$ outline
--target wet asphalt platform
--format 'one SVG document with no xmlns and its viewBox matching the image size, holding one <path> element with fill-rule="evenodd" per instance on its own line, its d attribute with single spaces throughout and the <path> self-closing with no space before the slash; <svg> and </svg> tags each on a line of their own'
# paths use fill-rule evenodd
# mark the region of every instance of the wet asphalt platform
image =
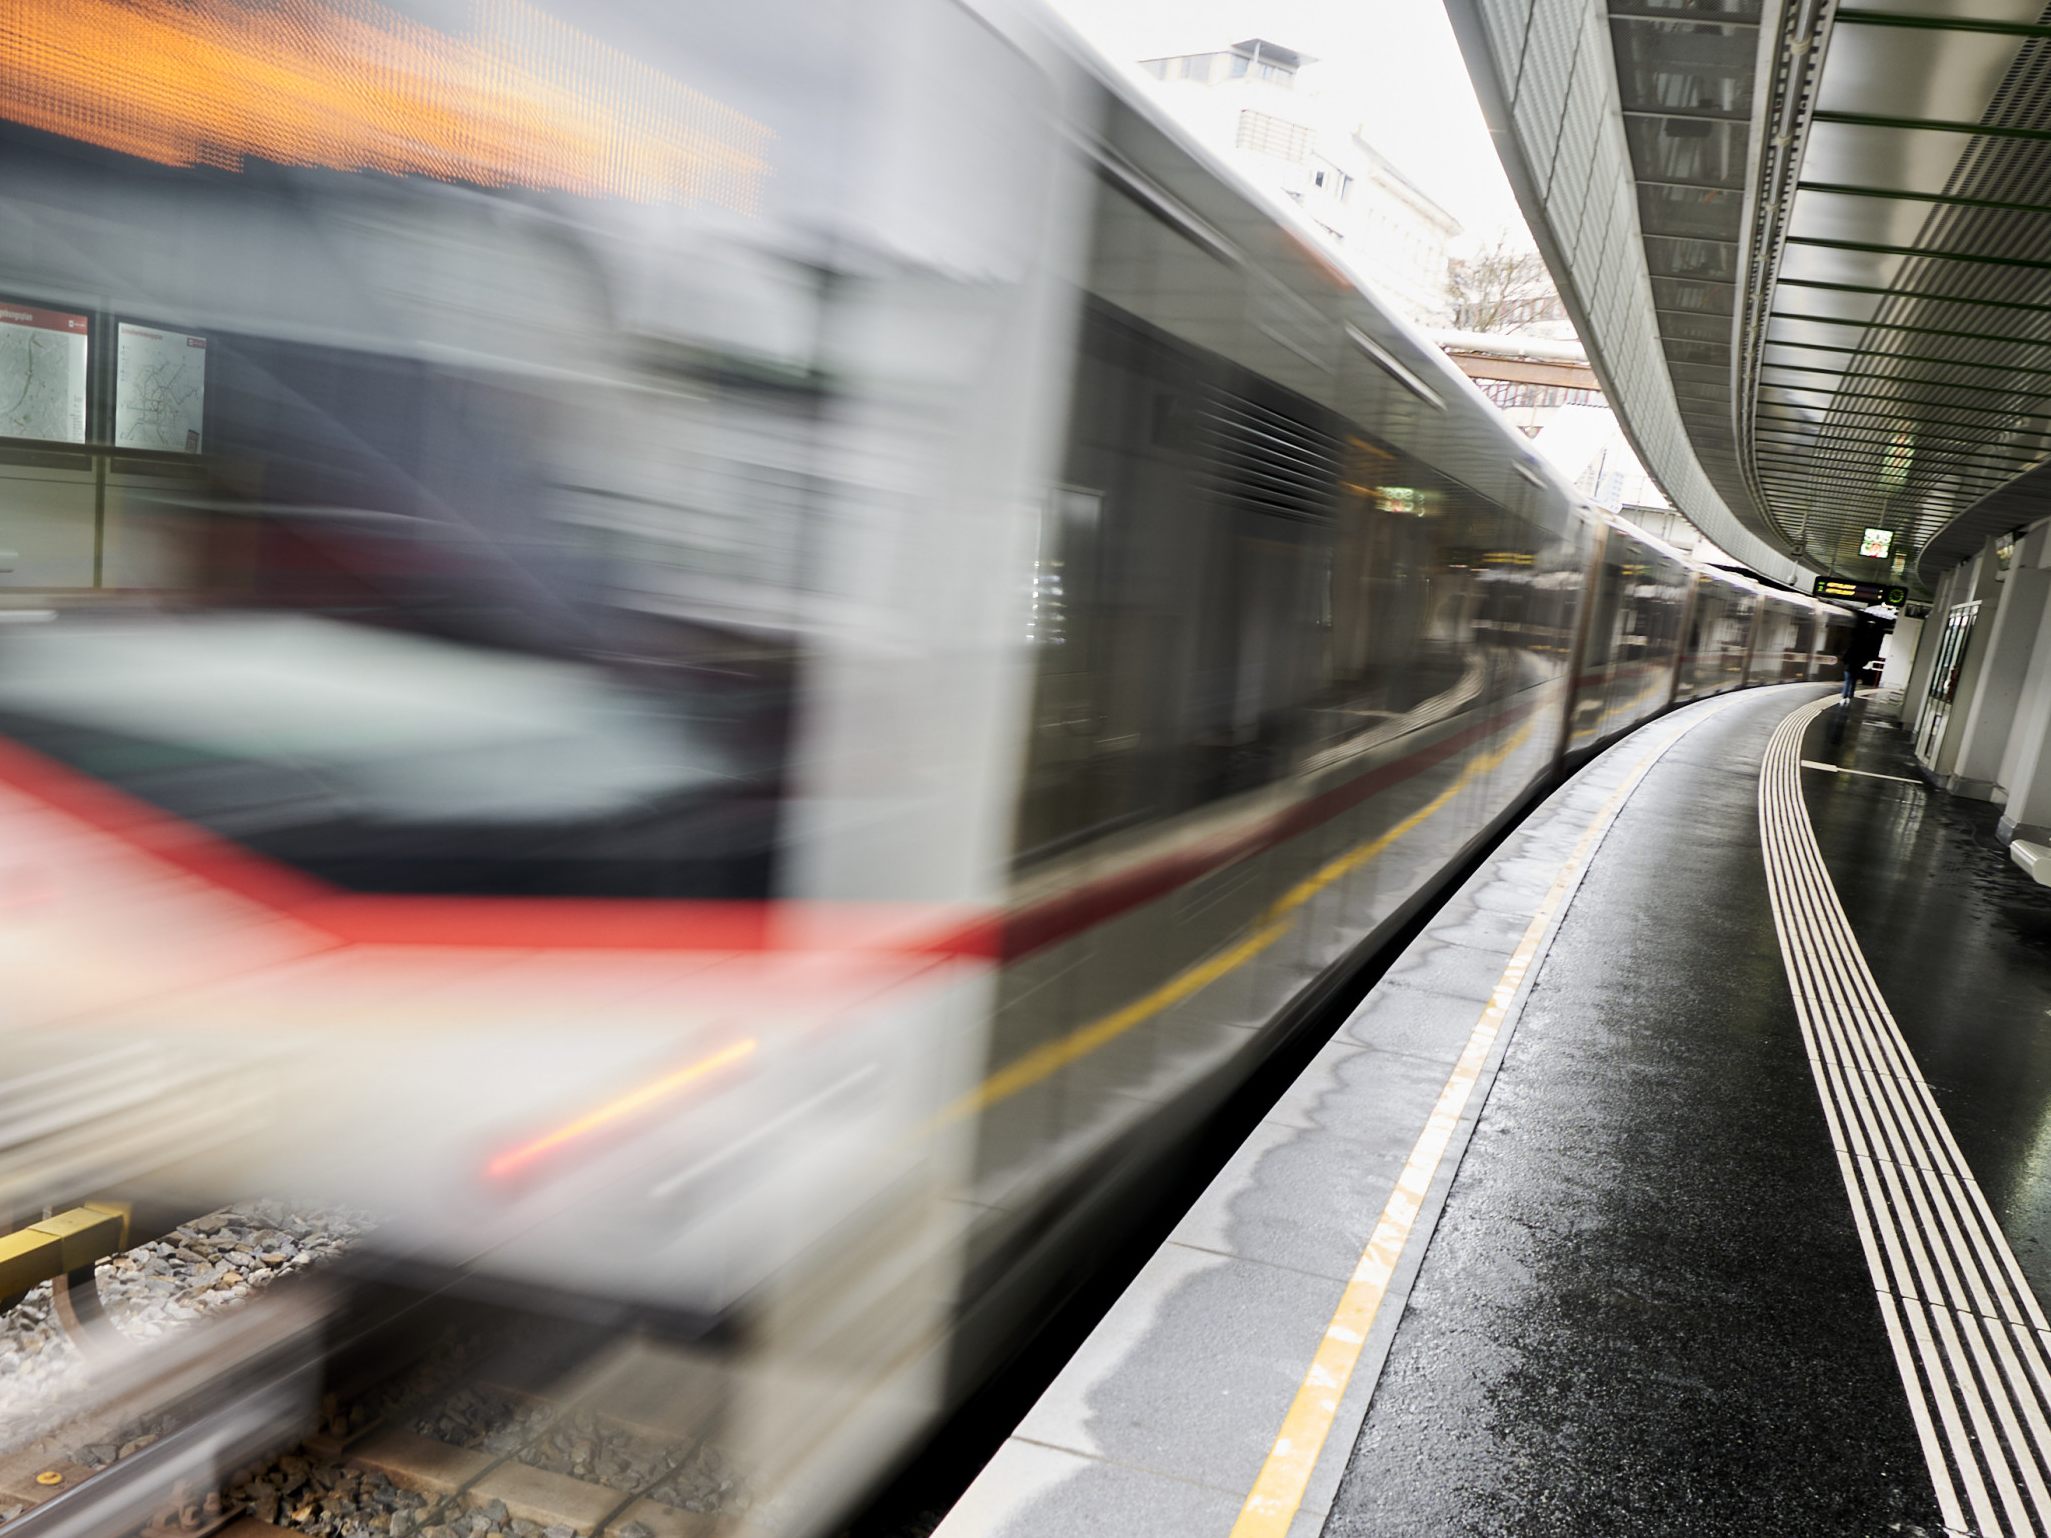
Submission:
<svg viewBox="0 0 2051 1538">
<path fill-rule="evenodd" d="M 1854 1217 L 1777 942 L 1761 844 L 1760 763 L 1776 726 L 1824 691 L 1799 684 L 1723 697 L 1674 712 L 1611 747 L 1532 814 L 1442 910 L 1220 1175 L 940 1527 L 940 1537 L 1290 1538 L 1433 1534 L 1933 1534 L 1948 1531 Z M 1818 850 L 1901 1034 L 2037 1295 L 2051 1289 L 2051 895 L 2009 864 L 1989 805 L 1943 797 L 1916 778 L 1907 732 L 1860 700 L 1807 726 L 1799 781 Z M 2028 1522 L 1977 1523 L 1963 1530 L 2034 1531 Z"/>
</svg>

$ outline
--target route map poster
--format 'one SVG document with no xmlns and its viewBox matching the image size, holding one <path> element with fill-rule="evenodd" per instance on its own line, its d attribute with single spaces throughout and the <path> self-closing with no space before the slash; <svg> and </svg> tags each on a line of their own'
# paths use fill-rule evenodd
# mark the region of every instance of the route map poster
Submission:
<svg viewBox="0 0 2051 1538">
<path fill-rule="evenodd" d="M 207 342 L 203 337 L 120 322 L 117 329 L 115 410 L 115 444 L 124 447 L 195 453 L 201 448 Z"/>
<path fill-rule="evenodd" d="M 0 300 L 0 436 L 83 444 L 86 434 L 88 316 Z"/>
</svg>

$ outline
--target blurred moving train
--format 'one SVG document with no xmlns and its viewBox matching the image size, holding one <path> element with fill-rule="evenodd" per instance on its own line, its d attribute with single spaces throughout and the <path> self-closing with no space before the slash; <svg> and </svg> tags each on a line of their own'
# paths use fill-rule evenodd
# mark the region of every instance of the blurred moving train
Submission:
<svg viewBox="0 0 2051 1538">
<path fill-rule="evenodd" d="M 1850 616 L 1687 560 L 1578 498 L 1460 375 L 1315 245 L 1032 7 L 980 0 L 686 7 L 652 0 L 24 0 L 0 36 L 0 545 L 0 931 L 5 1071 L 42 1110 L 0 1149 L 0 1199 L 17 1212 L 107 1191 L 207 1202 L 278 1191 L 375 1209 L 384 1253 L 698 1324 L 725 1437 L 799 1532 L 822 1521 L 979 1372 L 1086 1253 L 1106 1201 L 1164 1154 L 1568 763 L 1682 700 L 1820 675 Z"/>
</svg>

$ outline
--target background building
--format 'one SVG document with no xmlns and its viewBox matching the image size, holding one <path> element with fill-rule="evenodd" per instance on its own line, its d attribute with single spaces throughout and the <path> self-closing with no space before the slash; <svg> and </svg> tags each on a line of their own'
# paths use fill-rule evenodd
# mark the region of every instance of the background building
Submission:
<svg viewBox="0 0 2051 1538">
<path fill-rule="evenodd" d="M 1605 399 L 1580 344 L 1571 338 L 1439 330 L 1432 337 L 1560 473 L 1595 503 L 1626 515 L 1681 549 L 1695 551 L 1701 536 L 1672 512 L 1658 486 L 1644 470 Z M 1720 559 L 1722 553 L 1705 544 L 1698 553 L 1706 560 Z"/>
<path fill-rule="evenodd" d="M 1217 51 L 1144 59 L 1139 67 L 1157 82 L 1157 96 L 1179 121 L 1256 185 L 1301 207 L 1331 249 L 1368 280 L 1396 309 L 1422 326 L 1444 326 L 1454 318 L 1448 274 L 1460 223 L 1361 137 L 1357 125 L 1298 77 L 1315 59 L 1256 37 Z"/>
</svg>

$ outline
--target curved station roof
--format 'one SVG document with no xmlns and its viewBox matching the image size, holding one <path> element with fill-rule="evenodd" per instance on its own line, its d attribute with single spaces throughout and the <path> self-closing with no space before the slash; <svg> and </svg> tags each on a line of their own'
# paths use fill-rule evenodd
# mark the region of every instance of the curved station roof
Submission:
<svg viewBox="0 0 2051 1538">
<path fill-rule="evenodd" d="M 1450 0 L 1456 26 L 1511 177 L 1597 368 L 1651 471 L 1708 536 L 1769 577 L 1805 583 L 1808 573 L 1927 583 L 1986 539 L 2051 512 L 2051 352 L 2051 31 L 2042 0 L 1553 0 Z"/>
</svg>

